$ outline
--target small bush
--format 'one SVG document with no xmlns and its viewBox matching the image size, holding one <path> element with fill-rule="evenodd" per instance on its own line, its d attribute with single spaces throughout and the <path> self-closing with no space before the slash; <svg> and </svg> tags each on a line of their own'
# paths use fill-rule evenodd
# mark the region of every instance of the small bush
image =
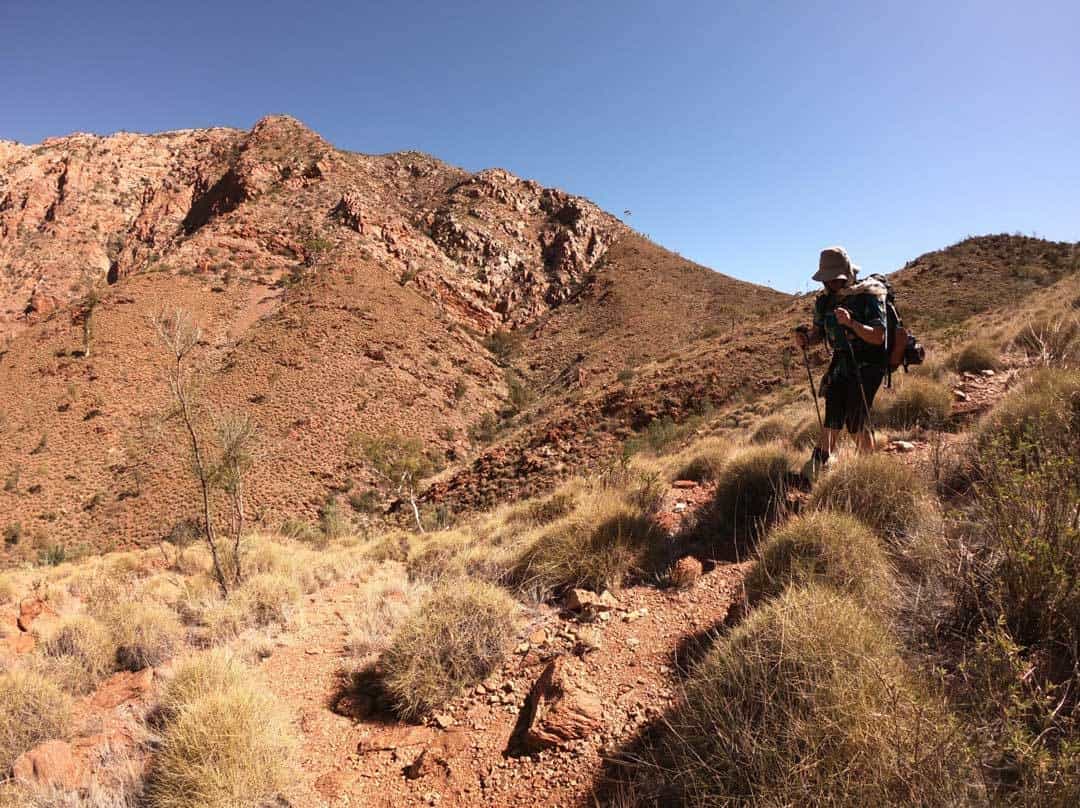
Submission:
<svg viewBox="0 0 1080 808">
<path fill-rule="evenodd" d="M 795 460 L 790 451 L 778 444 L 745 448 L 733 455 L 723 467 L 713 499 L 699 510 L 692 531 L 698 539 L 708 542 L 718 554 L 726 558 L 744 558 L 749 551 L 752 541 L 784 512 L 787 480 Z"/>
<path fill-rule="evenodd" d="M 121 601 L 102 611 L 102 619 L 109 629 L 116 647 L 116 662 L 122 668 L 134 671 L 158 665 L 172 657 L 184 642 L 184 630 L 176 614 L 165 606 L 154 602 Z"/>
<path fill-rule="evenodd" d="M 324 503 L 319 512 L 319 523 L 322 534 L 329 540 L 335 540 L 354 532 L 354 525 L 335 497 L 330 497 Z"/>
<path fill-rule="evenodd" d="M 1073 315 L 1045 315 L 1026 324 L 1019 330 L 1013 340 L 1013 345 L 1043 364 L 1056 367 L 1074 366 L 1080 359 L 1080 317 Z"/>
<path fill-rule="evenodd" d="M 883 423 L 894 428 L 907 429 L 916 427 L 931 428 L 938 428 L 948 420 L 952 406 L 952 395 L 950 390 L 942 384 L 926 379 L 910 377 L 900 386 L 891 397 L 886 398 L 881 407 L 881 419 Z"/>
<path fill-rule="evenodd" d="M 1000 353 L 992 342 L 983 338 L 964 344 L 954 355 L 952 364 L 958 372 L 978 372 L 982 370 L 995 369 L 999 366 Z"/>
<path fill-rule="evenodd" d="M 910 467 L 885 454 L 855 456 L 838 465 L 818 479 L 811 496 L 810 504 L 813 508 L 848 512 L 872 528 L 896 549 L 919 536 L 920 532 L 931 526 L 934 515 L 927 488 Z"/>
<path fill-rule="evenodd" d="M 280 706 L 269 697 L 249 687 L 234 686 L 224 690 L 203 695 L 179 707 L 166 727 L 149 773 L 146 792 L 148 805 L 154 808 L 231 808 L 269 804 L 295 777 L 290 761 L 294 743 L 289 724 Z"/>
<path fill-rule="evenodd" d="M 1020 455 L 1035 463 L 1039 455 L 1047 452 L 1080 453 L 1080 371 L 1045 369 L 1033 375 L 1020 387 L 1010 392 L 999 401 L 979 426 L 973 446 L 976 452 L 983 453 L 993 444 Z"/>
<path fill-rule="evenodd" d="M 582 497 L 573 513 L 546 528 L 524 551 L 515 565 L 513 576 L 517 583 L 525 589 L 543 592 L 573 587 L 584 587 L 597 590 L 620 587 L 627 575 L 643 564 L 649 545 L 655 543 L 659 535 L 658 530 L 641 508 L 629 502 L 621 491 L 601 488 Z"/>
<path fill-rule="evenodd" d="M 43 741 L 62 736 L 67 731 L 71 716 L 71 700 L 56 685 L 39 674 L 22 670 L 13 670 L 0 674 L 0 773 L 6 774 L 17 757 Z"/>
<path fill-rule="evenodd" d="M 518 343 L 518 337 L 510 331 L 500 329 L 495 331 L 486 337 L 483 342 L 485 348 L 489 350 L 498 362 L 502 363 L 508 361 Z"/>
<path fill-rule="evenodd" d="M 381 660 L 385 685 L 395 702 L 398 713 L 405 718 L 411 718 L 442 705 L 463 691 L 484 679 L 502 663 L 508 646 L 514 635 L 515 603 L 501 588 L 485 583 L 459 581 L 450 586 L 436 590 L 422 603 L 418 610 L 400 625 Z"/>
<path fill-rule="evenodd" d="M 412 545 L 406 563 L 406 568 L 411 579 L 418 580 L 434 581 L 461 569 L 458 558 L 463 552 L 475 542 L 474 537 L 467 533 L 452 529 L 426 534 Z"/>
<path fill-rule="evenodd" d="M 674 475 L 674 479 L 690 480 L 698 482 L 714 481 L 719 476 L 728 457 L 731 453 L 731 444 L 720 438 L 710 437 L 689 448 L 686 453 L 688 459 L 679 465 Z"/>
<path fill-rule="evenodd" d="M 285 537 L 312 545 L 317 547 L 326 545 L 326 536 L 318 527 L 305 520 L 293 518 L 286 518 L 280 525 L 279 532 Z"/>
<path fill-rule="evenodd" d="M 848 514 L 820 511 L 805 514 L 789 521 L 772 531 L 760 550 L 757 564 L 744 581 L 750 603 L 774 597 L 790 586 L 802 586 L 814 583 L 824 585 L 851 596 L 871 611 L 885 612 L 894 604 L 897 592 L 892 570 L 877 538 L 867 527 Z"/>
<path fill-rule="evenodd" d="M 573 494 L 568 491 L 558 491 L 550 496 L 539 500 L 529 500 L 518 505 L 506 514 L 506 522 L 510 525 L 518 525 L 543 526 L 551 523 L 567 515 L 573 510 L 576 500 Z"/>
<path fill-rule="evenodd" d="M 656 756 L 669 784 L 666 804 L 699 805 L 757 804 L 858 806 L 881 805 L 945 806 L 966 803 L 970 770 L 952 734 L 953 723 L 937 701 L 915 686 L 887 632 L 851 599 L 829 589 L 810 587 L 790 590 L 754 612 L 711 650 L 690 677 L 684 699 L 667 722 Z"/>
<path fill-rule="evenodd" d="M 791 433 L 790 442 L 792 446 L 798 449 L 810 449 L 818 444 L 821 434 L 821 426 L 815 413 L 800 419 L 796 424 Z"/>
<path fill-rule="evenodd" d="M 300 588 L 295 580 L 282 573 L 265 572 L 252 575 L 245 580 L 242 585 L 231 597 L 237 599 L 242 611 L 248 615 L 251 622 L 257 626 L 264 626 L 276 623 L 280 625 L 286 624 L 292 607 L 297 603 L 301 595 Z"/>
<path fill-rule="evenodd" d="M 198 653 L 185 659 L 179 664 L 175 673 L 165 686 L 157 704 L 162 717 L 166 722 L 176 717 L 185 706 L 213 694 L 244 687 L 250 680 L 252 672 L 238 659 L 222 649 Z"/>
<path fill-rule="evenodd" d="M 792 431 L 792 426 L 786 417 L 777 415 L 768 417 L 759 422 L 749 437 L 751 444 L 759 445 L 788 439 Z"/>
<path fill-rule="evenodd" d="M 113 668 L 116 662 L 116 648 L 109 630 L 93 617 L 85 615 L 77 615 L 64 618 L 42 644 L 42 654 L 59 666 L 51 678 L 62 681 L 66 689 L 76 694 L 83 694 L 92 690 Z"/>
<path fill-rule="evenodd" d="M 359 587 L 360 600 L 355 613 L 350 618 L 346 649 L 355 656 L 362 657 L 382 652 L 401 623 L 431 591 L 426 585 L 411 582 L 398 565 L 386 565 L 378 574 Z"/>
</svg>

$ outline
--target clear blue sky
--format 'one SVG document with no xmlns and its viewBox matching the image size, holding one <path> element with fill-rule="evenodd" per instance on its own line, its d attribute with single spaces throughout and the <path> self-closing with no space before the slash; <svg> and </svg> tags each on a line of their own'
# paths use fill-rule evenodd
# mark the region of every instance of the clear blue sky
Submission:
<svg viewBox="0 0 1080 808">
<path fill-rule="evenodd" d="M 215 125 L 248 127 L 267 112 L 293 113 L 341 148 L 374 153 L 416 148 L 472 170 L 495 165 L 595 200 L 665 246 L 729 274 L 791 290 L 804 288 L 821 246 L 842 242 L 866 269 L 889 272 L 919 254 L 975 233 L 1023 231 L 1061 240 L 1080 240 L 1080 2 L 1048 2 L 668 2 L 317 2 L 158 2 L 0 0 L 0 137 L 28 142 L 73 131 L 147 131 Z"/>
</svg>

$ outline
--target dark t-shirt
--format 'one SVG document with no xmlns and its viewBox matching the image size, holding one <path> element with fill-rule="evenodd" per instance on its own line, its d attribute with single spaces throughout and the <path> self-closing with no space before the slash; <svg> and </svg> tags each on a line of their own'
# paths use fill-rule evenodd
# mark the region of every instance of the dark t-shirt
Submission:
<svg viewBox="0 0 1080 808">
<path fill-rule="evenodd" d="M 814 325 L 824 333 L 834 355 L 834 365 L 843 372 L 852 370 L 851 360 L 853 351 L 857 366 L 884 367 L 888 364 L 884 345 L 873 345 L 853 335 L 836 321 L 835 310 L 839 305 L 847 309 L 855 321 L 871 327 L 886 327 L 886 315 L 883 303 L 872 294 L 859 294 L 842 297 L 832 293 L 823 293 L 815 299 Z M 847 348 L 850 341 L 851 351 Z"/>
</svg>

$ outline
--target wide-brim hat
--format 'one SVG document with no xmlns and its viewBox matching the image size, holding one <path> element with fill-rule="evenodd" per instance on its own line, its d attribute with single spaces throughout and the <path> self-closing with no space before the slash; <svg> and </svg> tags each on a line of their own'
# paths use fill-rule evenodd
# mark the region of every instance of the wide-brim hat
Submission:
<svg viewBox="0 0 1080 808">
<path fill-rule="evenodd" d="M 860 267 L 853 264 L 845 249 L 840 246 L 824 248 L 820 254 L 818 271 L 813 275 L 813 280 L 823 282 L 840 279 L 852 282 L 856 279 Z"/>
</svg>

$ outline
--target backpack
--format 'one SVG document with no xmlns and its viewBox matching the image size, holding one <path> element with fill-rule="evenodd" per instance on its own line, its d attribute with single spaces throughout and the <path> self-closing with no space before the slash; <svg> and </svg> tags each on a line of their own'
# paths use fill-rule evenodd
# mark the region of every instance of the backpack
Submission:
<svg viewBox="0 0 1080 808">
<path fill-rule="evenodd" d="M 887 318 L 885 338 L 883 347 L 887 356 L 888 372 L 886 386 L 891 386 L 891 373 L 902 366 L 906 374 L 909 366 L 922 364 L 925 358 L 925 349 L 912 332 L 905 327 L 896 307 L 893 288 L 885 276 L 880 274 L 873 274 L 867 277 L 882 284 L 887 289 L 885 309 Z"/>
</svg>

